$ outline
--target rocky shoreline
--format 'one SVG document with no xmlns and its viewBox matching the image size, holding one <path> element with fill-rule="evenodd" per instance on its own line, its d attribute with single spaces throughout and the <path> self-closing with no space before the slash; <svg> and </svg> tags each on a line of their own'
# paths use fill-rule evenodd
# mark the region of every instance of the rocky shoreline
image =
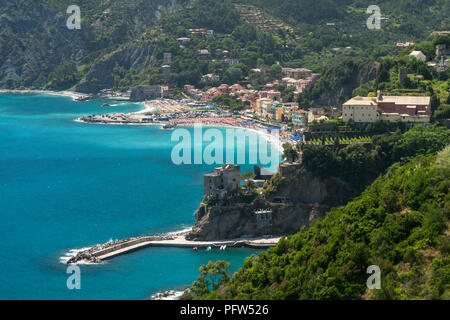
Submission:
<svg viewBox="0 0 450 320">
<path fill-rule="evenodd" d="M 181 297 L 184 292 L 183 291 L 179 291 L 170 290 L 160 293 L 158 293 L 152 296 L 151 299 L 152 300 L 176 300 L 180 297 Z"/>
<path fill-rule="evenodd" d="M 246 235 L 259 236 L 270 234 L 288 235 L 297 233 L 302 227 L 307 226 L 317 219 L 322 217 L 333 207 L 343 205 L 351 192 L 350 187 L 340 179 L 334 178 L 319 178 L 303 169 L 300 164 L 283 164 L 279 173 L 274 179 L 278 181 L 275 192 L 268 194 L 261 193 L 250 201 L 244 201 L 238 196 L 213 203 L 202 203 L 196 213 L 196 223 L 187 238 L 193 241 L 211 241 L 215 239 L 235 239 Z"/>
<path fill-rule="evenodd" d="M 201 248 L 208 250 L 215 248 L 240 248 L 245 247 L 259 249 L 263 249 L 275 246 L 281 238 L 277 237 L 267 236 L 258 238 L 246 237 L 230 240 L 198 241 L 193 241 L 188 239 L 189 232 L 180 233 L 168 236 L 149 236 L 128 238 L 116 241 L 111 241 L 104 244 L 97 245 L 88 249 L 79 252 L 74 256 L 67 260 L 66 264 L 77 264 L 82 263 L 95 264 L 99 264 L 108 259 L 148 247 L 159 247 L 186 248 L 197 250 Z"/>
<path fill-rule="evenodd" d="M 172 236 L 147 236 L 145 237 L 133 237 L 119 240 L 115 241 L 111 241 L 106 243 L 97 245 L 86 250 L 79 252 L 73 257 L 69 259 L 66 263 L 69 264 L 76 264 L 82 262 L 93 264 L 98 264 L 104 262 L 99 257 L 103 253 L 107 251 L 111 251 L 119 249 L 122 247 L 146 241 L 157 241 L 172 240 L 175 238 Z"/>
</svg>

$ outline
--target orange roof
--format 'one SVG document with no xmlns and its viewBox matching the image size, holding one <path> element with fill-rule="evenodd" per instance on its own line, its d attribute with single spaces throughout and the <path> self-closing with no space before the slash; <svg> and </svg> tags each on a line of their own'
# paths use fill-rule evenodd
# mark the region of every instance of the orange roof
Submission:
<svg viewBox="0 0 450 320">
<path fill-rule="evenodd" d="M 301 110 L 294 111 L 297 113 L 302 114 L 306 113 L 306 111 L 301 109 Z"/>
</svg>

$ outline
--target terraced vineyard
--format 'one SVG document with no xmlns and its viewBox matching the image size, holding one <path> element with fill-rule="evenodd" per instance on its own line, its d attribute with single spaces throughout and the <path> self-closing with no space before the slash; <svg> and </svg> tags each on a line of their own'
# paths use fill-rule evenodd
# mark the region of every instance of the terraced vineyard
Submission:
<svg viewBox="0 0 450 320">
<path fill-rule="evenodd" d="M 359 137 L 355 137 L 351 138 L 347 137 L 339 138 L 330 138 L 318 139 L 318 138 L 310 140 L 311 141 L 306 142 L 307 144 L 318 145 L 332 145 L 337 144 L 344 145 L 359 144 L 370 143 L 372 142 L 372 138 L 368 136 L 361 136 Z"/>
</svg>

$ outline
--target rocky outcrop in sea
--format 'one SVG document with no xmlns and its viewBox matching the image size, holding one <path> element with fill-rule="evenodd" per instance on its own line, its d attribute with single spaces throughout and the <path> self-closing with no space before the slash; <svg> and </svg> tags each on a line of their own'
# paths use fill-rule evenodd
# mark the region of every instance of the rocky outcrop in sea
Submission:
<svg viewBox="0 0 450 320">
<path fill-rule="evenodd" d="M 262 194 L 250 203 L 240 203 L 233 200 L 223 202 L 213 205 L 202 203 L 196 213 L 196 224 L 186 239 L 190 240 L 207 241 L 221 239 L 234 239 L 246 236 L 284 235 L 298 232 L 303 226 L 307 226 L 315 220 L 322 217 L 332 207 L 344 204 L 351 194 L 349 186 L 341 180 L 336 178 L 318 178 L 303 169 L 299 169 L 288 177 L 283 177 L 284 181 L 276 192 L 269 196 Z"/>
</svg>

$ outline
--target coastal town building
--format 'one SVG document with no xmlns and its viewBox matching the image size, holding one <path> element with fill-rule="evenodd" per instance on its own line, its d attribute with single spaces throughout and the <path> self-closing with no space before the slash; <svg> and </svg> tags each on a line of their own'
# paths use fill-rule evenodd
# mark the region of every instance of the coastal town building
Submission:
<svg viewBox="0 0 450 320">
<path fill-rule="evenodd" d="M 322 120 L 328 121 L 328 117 L 326 117 L 325 110 L 322 108 L 310 108 L 308 111 L 308 123 L 313 123 L 314 121 L 318 122 Z"/>
<path fill-rule="evenodd" d="M 403 42 L 398 42 L 396 45 L 396 49 L 400 50 L 415 45 L 415 42 L 409 42 L 401 43 Z"/>
<path fill-rule="evenodd" d="M 309 86 L 315 82 L 320 76 L 320 74 L 313 74 L 305 79 L 284 78 L 284 80 L 274 80 L 273 82 L 265 84 L 261 90 L 254 89 L 250 86 L 244 87 L 239 84 L 234 84 L 230 86 L 226 84 L 222 84 L 217 87 L 208 88 L 203 90 L 190 86 L 185 86 L 185 89 L 188 94 L 195 99 L 209 102 L 220 94 L 229 94 L 239 99 L 244 102 L 249 102 L 249 104 L 253 110 L 259 109 L 256 104 L 258 99 L 266 98 L 274 101 L 274 103 L 282 103 L 282 96 L 280 91 L 276 87 L 281 84 L 283 84 L 289 87 L 295 87 L 294 96 L 294 101 Z M 201 81 L 202 83 L 209 82 L 218 82 L 217 76 L 210 74 L 212 75 L 204 75 Z M 292 117 L 292 112 L 288 112 L 290 120 Z M 207 55 L 205 51 L 206 57 L 210 55 L 209 50 Z M 283 115 L 287 115 L 285 111 L 282 111 Z M 261 116 L 261 112 L 258 112 L 258 116 Z M 261 68 L 257 70 L 261 73 Z M 229 61 L 231 63 L 235 62 Z"/>
<path fill-rule="evenodd" d="M 203 75 L 201 79 L 201 82 L 218 82 L 220 80 L 220 76 L 219 75 L 211 74 L 205 74 L 207 75 Z"/>
<path fill-rule="evenodd" d="M 195 36 L 207 36 L 214 35 L 214 30 L 212 30 L 204 28 L 199 28 L 195 29 L 189 29 L 188 31 L 190 35 Z"/>
<path fill-rule="evenodd" d="M 149 85 L 145 86 L 138 86 L 131 88 L 130 101 L 136 102 L 141 101 L 158 99 L 166 97 L 167 94 L 169 90 L 167 86 L 156 86 Z"/>
<path fill-rule="evenodd" d="M 308 115 L 306 111 L 301 109 L 294 112 L 292 118 L 292 122 L 295 127 L 303 127 L 307 125 L 307 121 Z"/>
<path fill-rule="evenodd" d="M 409 56 L 416 59 L 421 61 L 426 62 L 427 58 L 423 52 L 421 51 L 414 51 L 410 53 Z"/>
<path fill-rule="evenodd" d="M 380 120 L 384 120 L 383 117 L 386 114 L 398 114 L 402 116 L 402 122 L 429 122 L 431 115 L 431 98 L 426 96 L 383 96 L 380 94 L 377 98 L 378 107 L 381 112 L 381 116 Z"/>
<path fill-rule="evenodd" d="M 259 98 L 261 99 L 257 99 L 256 102 L 255 107 L 253 111 L 257 117 L 266 118 L 271 109 L 274 101 L 268 98 Z"/>
<path fill-rule="evenodd" d="M 282 121 L 283 119 L 283 111 L 282 104 L 278 103 L 273 103 L 269 118 L 272 120 Z"/>
<path fill-rule="evenodd" d="M 282 104 L 283 112 L 283 121 L 288 122 L 286 121 L 291 121 L 294 113 L 299 107 L 298 103 L 294 102 L 288 102 Z"/>
<path fill-rule="evenodd" d="M 209 50 L 205 49 L 201 49 L 197 51 L 197 55 L 202 58 L 207 58 L 211 55 L 210 54 Z"/>
<path fill-rule="evenodd" d="M 266 98 L 275 101 L 281 101 L 281 92 L 276 90 L 265 90 L 259 92 L 259 98 Z"/>
<path fill-rule="evenodd" d="M 376 121 L 395 122 L 402 122 L 425 123 L 430 122 L 431 112 L 431 98 L 424 96 L 384 96 L 379 92 L 377 97 L 355 97 L 343 104 L 343 121 L 347 122 L 351 120 L 355 122 L 364 123 L 371 123 Z"/>
<path fill-rule="evenodd" d="M 284 77 L 291 78 L 297 80 L 302 79 L 306 79 L 312 76 L 312 71 L 308 69 L 304 68 L 282 68 L 282 73 Z"/>
<path fill-rule="evenodd" d="M 236 165 L 228 165 L 228 164 L 216 169 L 215 168 L 214 173 L 204 175 L 204 194 L 209 197 L 214 197 L 219 199 L 223 199 L 227 194 L 228 192 L 232 192 L 240 189 L 240 166 Z"/>
<path fill-rule="evenodd" d="M 379 120 L 378 105 L 377 107 L 376 98 L 366 97 L 360 97 L 358 96 L 347 101 L 343 106 L 343 121 L 348 122 L 351 120 L 358 123 L 371 123 Z"/>
</svg>

